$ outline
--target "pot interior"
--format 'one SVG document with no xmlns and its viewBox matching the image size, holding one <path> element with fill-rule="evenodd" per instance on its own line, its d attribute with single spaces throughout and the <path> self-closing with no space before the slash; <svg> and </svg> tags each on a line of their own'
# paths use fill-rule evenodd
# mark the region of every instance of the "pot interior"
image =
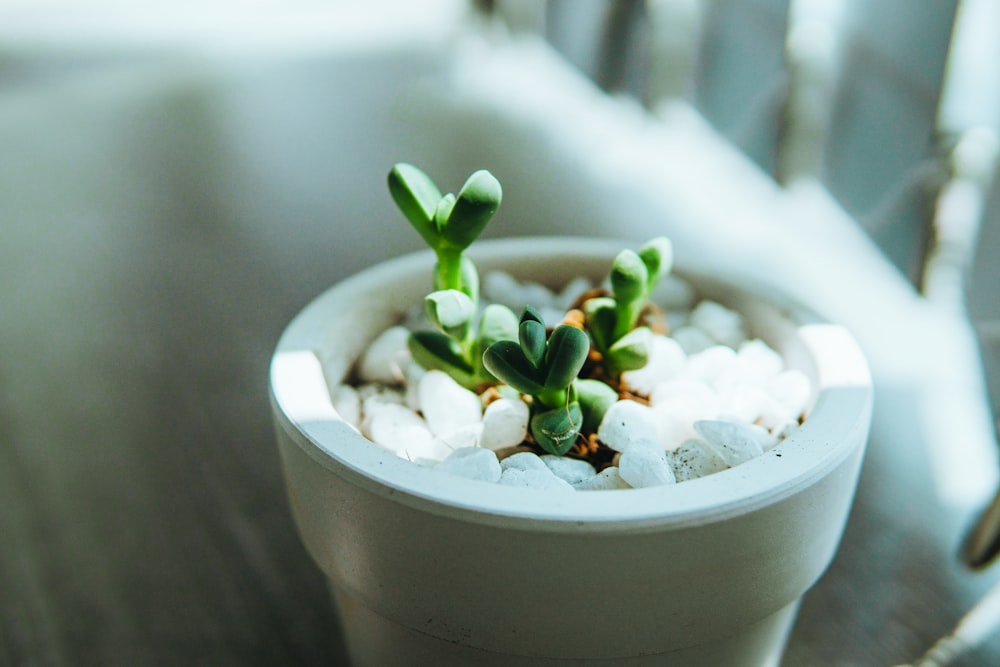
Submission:
<svg viewBox="0 0 1000 667">
<path fill-rule="evenodd" d="M 818 479 L 864 445 L 870 418 L 871 386 L 867 367 L 857 344 L 848 333 L 777 293 L 758 295 L 726 283 L 724 277 L 699 276 L 696 267 L 679 266 L 674 272 L 693 283 L 699 298 L 710 298 L 742 313 L 751 336 L 762 338 L 786 358 L 786 366 L 804 371 L 812 380 L 813 394 L 804 425 L 766 454 L 723 472 L 673 485 L 653 488 L 561 494 L 519 489 L 464 479 L 414 465 L 369 442 L 341 420 L 329 403 L 328 389 L 341 382 L 370 341 L 423 299 L 430 286 L 433 255 L 426 251 L 375 266 L 330 289 L 309 305 L 289 326 L 278 345 L 272 365 L 272 393 L 277 421 L 321 466 L 378 494 L 395 494 L 400 501 L 426 509 L 482 522 L 497 519 L 581 526 L 611 522 L 623 527 L 699 523 L 747 512 L 782 499 Z M 480 242 L 470 253 L 482 274 L 498 268 L 557 289 L 577 275 L 602 281 L 616 253 L 631 244 L 618 240 L 534 238 Z"/>
</svg>

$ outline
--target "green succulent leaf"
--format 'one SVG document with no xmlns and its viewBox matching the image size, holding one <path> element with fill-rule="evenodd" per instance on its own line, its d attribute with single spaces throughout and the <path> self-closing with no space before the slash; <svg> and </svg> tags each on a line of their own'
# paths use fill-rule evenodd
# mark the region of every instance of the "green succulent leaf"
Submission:
<svg viewBox="0 0 1000 667">
<path fill-rule="evenodd" d="M 640 258 L 645 265 L 648 273 L 647 282 L 647 292 L 651 292 L 654 286 L 671 270 L 673 261 L 673 253 L 672 244 L 667 237 L 657 237 L 646 243 L 638 254 Z"/>
<path fill-rule="evenodd" d="M 483 357 L 483 363 L 486 369 L 499 380 L 526 394 L 536 395 L 544 390 L 544 386 L 538 377 L 538 371 L 527 359 L 521 349 L 519 343 L 511 340 L 500 340 L 489 346 L 486 350 Z"/>
<path fill-rule="evenodd" d="M 441 194 L 434 182 L 423 171 L 412 165 L 405 163 L 397 163 L 390 171 L 388 177 L 388 186 L 392 197 L 400 210 L 429 246 L 436 247 L 439 242 L 439 235 L 433 221 Z"/>
<path fill-rule="evenodd" d="M 530 425 L 531 432 L 535 440 L 546 452 L 556 455 L 563 455 L 571 448 L 579 435 L 583 424 L 583 416 L 579 403 L 573 402 L 568 405 L 537 413 L 531 418 Z"/>
<path fill-rule="evenodd" d="M 534 367 L 538 368 L 543 361 L 546 350 L 546 338 L 547 334 L 545 326 L 539 322 L 532 319 L 526 319 L 519 324 L 518 335 L 521 349 L 527 359 Z"/>
<path fill-rule="evenodd" d="M 588 329 L 593 337 L 597 349 L 603 352 L 614 342 L 613 337 L 617 319 L 616 308 L 616 302 L 611 297 L 595 297 L 586 301 L 583 307 Z"/>
<path fill-rule="evenodd" d="M 480 287 L 478 271 L 473 261 L 469 258 L 462 255 L 460 262 L 460 284 L 459 289 L 468 295 L 475 303 L 479 303 L 479 291 Z"/>
<path fill-rule="evenodd" d="M 460 249 L 465 249 L 479 236 L 499 207 L 502 197 L 502 189 L 498 180 L 487 170 L 479 170 L 471 175 L 461 189 L 444 225 L 441 229 L 443 237 L 453 246 Z"/>
<path fill-rule="evenodd" d="M 609 354 L 611 365 L 616 372 L 620 372 L 642 368 L 647 364 L 653 335 L 649 327 L 639 327 L 631 331 L 614 343 L 609 350 Z"/>
<path fill-rule="evenodd" d="M 563 324 L 557 327 L 552 333 L 548 340 L 545 353 L 544 364 L 546 371 L 544 386 L 548 389 L 562 389 L 568 387 L 576 378 L 586 361 L 590 347 L 589 338 L 585 332 L 572 326 Z"/>
<path fill-rule="evenodd" d="M 648 278 L 648 271 L 645 264 L 638 254 L 631 250 L 625 249 L 614 260 L 610 275 L 610 280 L 613 294 L 616 301 L 620 303 L 630 303 L 645 297 Z"/>
<path fill-rule="evenodd" d="M 518 320 L 515 314 L 507 307 L 499 304 L 489 304 L 484 309 L 479 321 L 476 342 L 476 351 L 477 371 L 482 381 L 491 381 L 496 379 L 485 366 L 483 361 L 486 350 L 493 344 L 501 340 L 516 341 L 518 337 Z"/>
<path fill-rule="evenodd" d="M 435 291 L 425 297 L 425 309 L 428 317 L 439 329 L 452 338 L 462 340 L 466 338 L 476 314 L 476 305 L 469 296 L 462 292 L 452 289 Z"/>
<path fill-rule="evenodd" d="M 539 311 L 530 305 L 526 305 L 520 317 L 520 322 L 531 320 L 544 325 L 544 321 Z"/>
<path fill-rule="evenodd" d="M 445 230 L 455 205 L 456 201 L 456 196 L 450 192 L 441 197 L 436 206 L 433 216 L 433 223 L 441 238 L 445 236 Z M 440 237 L 438 242 L 440 246 Z"/>
<path fill-rule="evenodd" d="M 619 398 L 616 391 L 605 383 L 595 379 L 579 379 L 574 384 L 576 394 L 584 416 L 583 427 L 584 432 L 595 432 L 609 407 L 617 402 Z"/>
<path fill-rule="evenodd" d="M 408 348 L 414 360 L 422 367 L 428 370 L 441 370 L 446 372 L 462 385 L 469 388 L 476 387 L 477 379 L 471 367 L 462 355 L 460 347 L 455 341 L 443 333 L 435 331 L 418 331 L 411 334 L 408 340 Z"/>
<path fill-rule="evenodd" d="M 518 337 L 518 319 L 510 309 L 500 304 L 491 304 L 486 306 L 480 319 L 478 339 L 484 346 L 484 353 L 486 347 L 501 340 L 515 341 Z"/>
</svg>

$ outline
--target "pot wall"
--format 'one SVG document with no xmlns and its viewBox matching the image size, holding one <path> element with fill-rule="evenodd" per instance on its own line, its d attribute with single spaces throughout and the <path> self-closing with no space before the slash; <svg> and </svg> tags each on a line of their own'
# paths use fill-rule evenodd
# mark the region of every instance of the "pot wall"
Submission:
<svg viewBox="0 0 1000 667">
<path fill-rule="evenodd" d="M 336 383 L 368 339 L 391 322 L 391 316 L 429 281 L 429 257 L 423 255 L 362 276 L 320 297 L 289 329 L 278 348 L 272 377 L 278 440 L 293 509 L 304 543 L 329 580 L 358 664 L 393 664 L 429 650 L 440 663 L 548 664 L 561 659 L 623 660 L 622 664 L 660 664 L 668 655 L 682 664 L 776 664 L 800 596 L 820 577 L 834 555 L 853 498 L 870 418 L 870 387 L 856 348 L 843 336 L 823 337 L 841 346 L 834 364 L 822 358 L 816 343 L 772 309 L 749 306 L 742 310 L 813 377 L 819 389 L 806 425 L 772 452 L 731 470 L 674 487 L 556 495 L 484 484 L 421 469 L 376 448 L 338 419 L 324 394 L 326 381 Z M 619 245 L 585 242 L 586 260 L 560 261 L 554 251 L 566 241 L 546 247 L 534 242 L 484 244 L 481 270 L 495 261 L 555 271 L 604 272 Z M 334 312 L 345 316 L 343 326 L 328 320 Z M 385 281 L 403 278 L 402 287 L 387 288 Z"/>
</svg>

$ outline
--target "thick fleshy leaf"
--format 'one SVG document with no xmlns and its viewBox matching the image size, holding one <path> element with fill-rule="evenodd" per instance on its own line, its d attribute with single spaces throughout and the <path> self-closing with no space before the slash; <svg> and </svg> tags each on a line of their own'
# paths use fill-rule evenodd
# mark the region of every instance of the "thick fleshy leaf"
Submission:
<svg viewBox="0 0 1000 667">
<path fill-rule="evenodd" d="M 461 189 L 447 219 L 441 230 L 443 237 L 453 246 L 460 249 L 467 248 L 481 233 L 499 207 L 502 197 L 502 189 L 498 180 L 487 170 L 479 170 L 471 175 Z"/>
<path fill-rule="evenodd" d="M 546 372 L 544 384 L 547 389 L 560 389 L 568 387 L 576 378 L 586 361 L 589 352 L 590 342 L 586 332 L 569 325 L 559 325 L 552 333 L 547 343 L 544 361 L 544 365 Z"/>
<path fill-rule="evenodd" d="M 486 369 L 499 380 L 513 387 L 523 393 L 534 395 L 544 390 L 544 386 L 538 378 L 538 371 L 530 363 L 524 355 L 518 343 L 510 340 L 501 340 L 490 346 L 483 355 L 483 363 Z"/>
<path fill-rule="evenodd" d="M 598 349 L 604 351 L 612 344 L 617 317 L 615 300 L 609 297 L 595 297 L 586 301 L 583 307 L 588 328 Z"/>
<path fill-rule="evenodd" d="M 618 393 L 605 383 L 595 379 L 580 379 L 574 383 L 577 399 L 581 406 L 584 418 L 583 425 L 584 432 L 596 432 L 599 425 L 609 407 L 619 400 Z"/>
<path fill-rule="evenodd" d="M 431 331 L 420 331 L 412 333 L 408 341 L 408 348 L 414 360 L 423 368 L 429 370 L 441 370 L 449 374 L 458 382 L 468 388 L 474 388 L 477 382 L 473 370 L 463 357 L 456 342 L 441 332 Z"/>
<path fill-rule="evenodd" d="M 538 444 L 546 451 L 555 455 L 563 455 L 572 447 L 580 434 L 583 423 L 583 416 L 580 406 L 577 402 L 573 402 L 568 405 L 537 413 L 531 418 L 530 427 L 532 435 Z"/>
<path fill-rule="evenodd" d="M 520 322 L 524 322 L 530 320 L 543 324 L 544 324 L 544 320 L 539 311 L 532 306 L 526 305 L 524 308 L 520 317 Z"/>
<path fill-rule="evenodd" d="M 609 350 L 610 363 L 618 373 L 629 370 L 635 370 L 643 367 L 648 363 L 649 352 L 652 342 L 652 331 L 647 327 L 640 327 L 631 331 L 613 344 Z"/>
<path fill-rule="evenodd" d="M 639 256 L 647 268 L 647 293 L 672 269 L 673 259 L 673 253 L 672 244 L 667 237 L 658 237 L 647 242 L 639 252 Z"/>
<path fill-rule="evenodd" d="M 613 263 L 610 275 L 610 282 L 615 300 L 620 303 L 630 303 L 645 297 L 648 278 L 648 271 L 645 264 L 638 254 L 631 250 L 626 249 L 619 253 Z"/>
<path fill-rule="evenodd" d="M 436 206 L 433 216 L 433 223 L 440 237 L 445 237 L 444 231 L 454 207 L 456 200 L 455 195 L 451 193 L 446 193 L 439 201 Z"/>
<path fill-rule="evenodd" d="M 480 287 L 478 271 L 473 261 L 469 258 L 463 255 L 460 261 L 460 276 L 461 284 L 460 289 L 468 295 L 474 302 L 478 303 Z"/>
<path fill-rule="evenodd" d="M 486 351 L 492 344 L 502 340 L 516 342 L 518 335 L 518 318 L 508 307 L 498 304 L 489 304 L 484 309 L 479 321 L 477 339 L 477 356 L 479 368 L 477 370 L 484 381 L 495 379 L 490 371 L 484 367 L 483 358 Z"/>
<path fill-rule="evenodd" d="M 547 333 L 544 325 L 532 319 L 526 319 L 520 323 L 518 331 L 519 342 L 523 353 L 530 363 L 536 368 L 540 366 L 544 358 L 546 350 L 546 339 Z"/>
<path fill-rule="evenodd" d="M 464 339 L 476 315 L 476 306 L 467 294 L 453 289 L 433 292 L 425 297 L 425 308 L 428 318 L 440 329 L 450 337 L 458 339 Z"/>
<path fill-rule="evenodd" d="M 415 166 L 405 163 L 397 163 L 390 171 L 388 177 L 388 186 L 392 197 L 401 211 L 430 247 L 436 247 L 438 240 L 438 233 L 433 221 L 436 208 L 441 197 L 441 193 L 429 176 Z"/>
<path fill-rule="evenodd" d="M 479 324 L 479 332 L 478 337 L 484 348 L 500 340 L 516 341 L 518 336 L 518 319 L 510 309 L 500 304 L 489 304 L 484 309 Z"/>
</svg>

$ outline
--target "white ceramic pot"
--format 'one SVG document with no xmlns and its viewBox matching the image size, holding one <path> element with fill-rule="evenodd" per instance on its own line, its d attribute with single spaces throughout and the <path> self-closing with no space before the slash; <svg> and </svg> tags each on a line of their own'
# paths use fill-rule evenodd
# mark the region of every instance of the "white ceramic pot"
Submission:
<svg viewBox="0 0 1000 667">
<path fill-rule="evenodd" d="M 430 284 L 431 254 L 421 253 L 375 266 L 328 290 L 300 313 L 282 336 L 271 364 L 271 390 L 278 441 L 293 512 L 304 544 L 329 581 L 355 665 L 560 665 L 575 661 L 620 665 L 777 665 L 802 595 L 818 580 L 833 558 L 851 505 L 870 423 L 872 392 L 867 366 L 855 342 L 842 328 L 819 321 L 803 309 L 773 306 L 723 283 L 694 280 L 702 294 L 741 310 L 753 330 L 813 378 L 815 392 L 805 425 L 772 451 L 732 469 L 681 484 L 637 490 L 550 493 L 472 481 L 410 464 L 369 442 L 341 420 L 332 407 L 327 388 L 339 382 L 369 341 L 425 295 Z M 478 243 L 472 254 L 482 273 L 501 267 L 520 277 L 559 286 L 577 274 L 600 280 L 624 241 L 536 238 Z"/>
</svg>

